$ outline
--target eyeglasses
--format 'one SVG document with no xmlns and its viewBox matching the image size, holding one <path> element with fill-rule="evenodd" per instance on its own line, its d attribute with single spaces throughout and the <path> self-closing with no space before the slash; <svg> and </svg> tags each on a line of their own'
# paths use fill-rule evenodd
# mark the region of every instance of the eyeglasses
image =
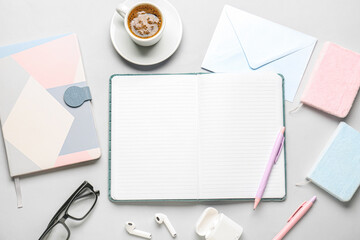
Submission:
<svg viewBox="0 0 360 240">
<path fill-rule="evenodd" d="M 68 240 L 70 237 L 70 230 L 66 224 L 65 221 L 69 218 L 76 221 L 81 221 L 87 217 L 94 207 L 101 192 L 94 190 L 92 185 L 85 180 L 80 186 L 61 207 L 54 216 L 51 220 L 43 234 L 40 236 L 39 240 Z"/>
</svg>

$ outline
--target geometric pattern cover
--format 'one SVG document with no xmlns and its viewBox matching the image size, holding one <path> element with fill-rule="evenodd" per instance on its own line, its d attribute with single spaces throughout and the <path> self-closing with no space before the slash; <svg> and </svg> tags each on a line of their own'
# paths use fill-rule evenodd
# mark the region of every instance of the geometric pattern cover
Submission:
<svg viewBox="0 0 360 240">
<path fill-rule="evenodd" d="M 90 100 L 77 108 L 72 108 L 66 105 L 63 99 L 64 92 L 69 86 L 87 87 L 77 36 L 73 34 L 67 34 L 8 46 L 0 47 L 0 118 L 5 146 L 9 165 L 10 175 L 14 177 L 82 162 L 98 159 L 101 154 L 93 117 Z"/>
</svg>

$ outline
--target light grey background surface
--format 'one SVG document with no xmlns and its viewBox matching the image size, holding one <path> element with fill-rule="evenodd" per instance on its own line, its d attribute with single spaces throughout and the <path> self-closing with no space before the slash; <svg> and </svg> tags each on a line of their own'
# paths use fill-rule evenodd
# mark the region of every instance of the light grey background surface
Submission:
<svg viewBox="0 0 360 240">
<path fill-rule="evenodd" d="M 307 82 L 324 41 L 332 41 L 360 53 L 360 0 L 288 0 L 216 1 L 196 0 L 170 1 L 178 10 L 182 18 L 184 29 L 183 39 L 179 49 L 169 60 L 157 66 L 149 68 L 137 67 L 127 63 L 113 49 L 109 34 L 109 24 L 118 0 L 99 1 L 87 0 L 70 1 L 24 0 L 0 0 L 0 46 L 30 40 L 71 32 L 77 33 L 79 40 L 86 74 L 93 96 L 93 110 L 103 153 L 102 159 L 92 164 L 21 179 L 23 195 L 24 209 L 17 209 L 13 182 L 10 178 L 2 140 L 0 144 L 0 240 L 38 239 L 40 235 L 53 215 L 74 190 L 86 179 L 102 192 L 100 198 L 93 212 L 81 225 L 71 224 L 72 239 L 138 239 L 127 234 L 123 228 L 125 221 L 131 220 L 135 222 L 139 229 L 152 232 L 154 239 L 171 239 L 166 229 L 157 225 L 154 220 L 154 213 L 159 212 L 166 213 L 177 230 L 179 240 L 195 240 L 199 239 L 194 230 L 195 223 L 203 210 L 208 206 L 214 206 L 244 227 L 243 240 L 272 239 L 285 224 L 287 219 L 300 204 L 314 195 L 318 195 L 318 200 L 310 211 L 287 236 L 286 239 L 337 239 L 356 240 L 360 239 L 360 194 L 358 190 L 350 203 L 343 204 L 311 184 L 301 187 L 295 187 L 295 183 L 303 181 L 326 142 L 337 126 L 340 120 L 306 107 L 294 115 L 286 114 L 287 130 L 287 164 L 288 196 L 285 202 L 261 203 L 255 213 L 252 209 L 253 202 L 228 203 L 114 204 L 107 199 L 108 189 L 108 80 L 113 73 L 164 73 L 197 72 L 201 71 L 200 66 L 224 4 L 227 3 L 244 10 L 290 27 L 318 38 L 318 42 L 300 87 L 294 103 L 285 103 L 287 112 L 296 106 Z M 360 99 L 357 98 L 351 111 L 345 121 L 360 131 Z"/>
</svg>

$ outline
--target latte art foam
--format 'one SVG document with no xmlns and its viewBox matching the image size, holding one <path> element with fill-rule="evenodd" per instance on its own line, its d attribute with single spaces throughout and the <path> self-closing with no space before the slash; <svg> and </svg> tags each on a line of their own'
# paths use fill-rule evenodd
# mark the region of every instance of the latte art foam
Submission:
<svg viewBox="0 0 360 240">
<path fill-rule="evenodd" d="M 138 37 L 143 38 L 149 38 L 157 34 L 160 29 L 162 24 L 162 20 L 161 15 L 157 8 L 149 4 L 143 4 L 134 8 L 129 15 L 128 20 L 128 26 L 131 32 Z"/>
<path fill-rule="evenodd" d="M 159 28 L 160 19 L 156 16 L 154 14 L 150 14 L 143 11 L 142 11 L 138 13 L 138 16 L 133 19 L 130 24 L 132 32 L 136 34 L 137 36 L 142 37 L 150 37 L 154 35 L 158 32 Z"/>
</svg>

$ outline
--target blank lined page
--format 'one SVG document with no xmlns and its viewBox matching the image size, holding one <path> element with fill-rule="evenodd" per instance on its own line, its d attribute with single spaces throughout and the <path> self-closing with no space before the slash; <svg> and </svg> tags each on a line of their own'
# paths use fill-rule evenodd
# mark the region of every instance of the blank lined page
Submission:
<svg viewBox="0 0 360 240">
<path fill-rule="evenodd" d="M 111 195 L 114 200 L 186 199 L 194 199 L 198 197 L 198 126 L 197 75 L 154 75 L 134 76 L 117 76 L 112 79 L 111 134 Z"/>
<path fill-rule="evenodd" d="M 199 186 L 201 199 L 228 198 L 254 198 L 277 135 L 283 123 L 283 112 L 282 81 L 281 77 L 274 73 L 262 74 L 243 75 L 235 74 L 215 74 L 199 75 L 199 102 L 200 142 L 199 151 L 200 165 Z M 285 194 L 285 181 L 284 150 L 274 167 L 264 194 L 264 198 L 282 198 Z"/>
<path fill-rule="evenodd" d="M 206 199 L 233 199 L 254 198 L 277 135 L 283 123 L 283 103 L 282 80 L 280 76 L 274 73 L 250 74 L 249 75 L 237 74 L 171 75 L 135 75 L 114 77 L 112 81 L 111 111 L 111 197 L 116 200 Z M 274 167 L 264 194 L 264 198 L 282 198 L 285 194 L 285 176 L 284 155 L 284 150 Z"/>
</svg>

